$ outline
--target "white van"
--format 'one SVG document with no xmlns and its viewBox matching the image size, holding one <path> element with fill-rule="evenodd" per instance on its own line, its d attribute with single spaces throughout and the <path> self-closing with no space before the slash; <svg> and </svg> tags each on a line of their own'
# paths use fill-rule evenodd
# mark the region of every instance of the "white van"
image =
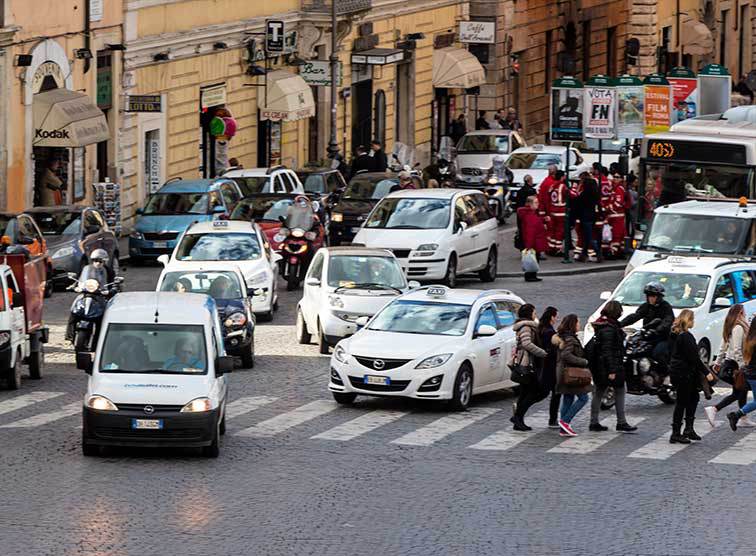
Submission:
<svg viewBox="0 0 756 556">
<path fill-rule="evenodd" d="M 227 373 L 233 369 L 233 359 L 225 355 L 221 327 L 214 299 L 204 294 L 163 292 L 132 292 L 117 295 L 110 303 L 105 313 L 94 359 L 88 354 L 77 354 L 77 367 L 90 374 L 83 410 L 82 449 L 85 456 L 97 455 L 100 446 L 201 447 L 205 456 L 217 457 L 219 453 L 219 437 L 225 433 L 225 412 L 227 393 Z"/>
</svg>

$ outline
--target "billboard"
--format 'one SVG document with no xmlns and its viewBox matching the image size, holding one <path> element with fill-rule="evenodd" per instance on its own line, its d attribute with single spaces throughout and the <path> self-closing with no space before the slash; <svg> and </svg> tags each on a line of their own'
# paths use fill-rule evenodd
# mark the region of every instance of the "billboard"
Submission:
<svg viewBox="0 0 756 556">
<path fill-rule="evenodd" d="M 612 87 L 586 87 L 584 90 L 584 135 L 586 138 L 603 139 L 613 139 L 615 135 L 615 96 L 616 90 Z"/>
<path fill-rule="evenodd" d="M 664 78 L 663 82 L 650 83 L 647 78 L 644 88 L 644 132 L 646 135 L 668 131 L 672 123 L 671 116 L 672 96 L 671 87 Z"/>
<path fill-rule="evenodd" d="M 554 81 L 552 88 L 551 109 L 551 119 L 550 136 L 552 141 L 581 141 L 583 137 L 583 91 L 581 82 L 572 78 L 563 78 Z"/>
<path fill-rule="evenodd" d="M 631 85 L 629 86 L 619 86 L 616 88 L 617 106 L 617 118 L 616 134 L 618 139 L 627 139 L 631 140 L 642 138 L 644 133 L 644 87 L 641 85 Z"/>
</svg>

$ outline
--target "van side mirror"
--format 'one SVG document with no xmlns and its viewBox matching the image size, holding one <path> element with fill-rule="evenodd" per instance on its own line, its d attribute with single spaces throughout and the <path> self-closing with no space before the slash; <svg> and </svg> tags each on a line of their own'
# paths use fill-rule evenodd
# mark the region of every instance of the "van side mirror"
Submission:
<svg viewBox="0 0 756 556">
<path fill-rule="evenodd" d="M 320 279 L 316 277 L 311 277 L 306 280 L 306 285 L 316 287 L 320 287 L 321 283 Z"/>
<path fill-rule="evenodd" d="M 225 374 L 230 373 L 234 370 L 234 358 L 230 356 L 218 356 L 215 361 L 215 372 L 216 376 L 221 376 Z"/>
<path fill-rule="evenodd" d="M 224 206 L 222 205 L 215 205 L 217 206 L 213 207 L 212 212 L 215 214 L 221 214 L 226 212 L 226 210 Z"/>
<path fill-rule="evenodd" d="M 355 322 L 356 326 L 357 325 L 358 329 L 362 328 L 368 323 L 369 319 L 369 317 L 365 316 L 360 316 Z"/>
<path fill-rule="evenodd" d="M 82 370 L 91 375 L 93 368 L 93 362 L 91 353 L 85 352 L 76 352 L 76 365 L 77 369 Z"/>
<path fill-rule="evenodd" d="M 161 254 L 156 260 L 164 266 L 167 266 L 169 262 L 169 256 L 166 254 Z"/>
<path fill-rule="evenodd" d="M 463 233 L 467 228 L 467 223 L 462 221 L 458 221 L 460 222 L 455 223 L 455 233 Z"/>
<path fill-rule="evenodd" d="M 19 292 L 13 292 L 12 297 L 12 304 L 14 308 L 17 307 L 22 307 L 24 303 L 24 297 L 23 293 Z"/>
<path fill-rule="evenodd" d="M 413 280 L 411 281 L 409 281 L 408 286 L 410 289 L 417 289 L 421 287 L 421 286 L 420 282 Z"/>
</svg>

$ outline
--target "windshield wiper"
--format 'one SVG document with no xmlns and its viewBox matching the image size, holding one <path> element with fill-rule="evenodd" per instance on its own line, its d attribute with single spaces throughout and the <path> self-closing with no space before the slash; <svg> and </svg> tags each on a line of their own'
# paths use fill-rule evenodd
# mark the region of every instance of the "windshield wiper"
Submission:
<svg viewBox="0 0 756 556">
<path fill-rule="evenodd" d="M 691 246 L 679 245 L 681 246 L 676 246 L 671 250 L 676 251 L 702 252 L 711 253 L 714 251 L 711 249 L 705 249 L 699 246 Z"/>
<path fill-rule="evenodd" d="M 387 284 L 373 283 L 355 283 L 354 285 L 344 286 L 340 286 L 333 292 L 335 293 L 343 289 L 351 290 L 354 289 L 368 289 L 372 288 L 379 289 L 388 289 L 393 290 L 399 293 L 403 293 L 401 289 L 391 286 Z"/>
<path fill-rule="evenodd" d="M 396 226 L 388 226 L 384 228 L 386 229 L 425 229 L 421 226 L 411 225 L 398 225 Z"/>
<path fill-rule="evenodd" d="M 658 251 L 669 251 L 669 248 L 650 244 L 645 244 L 647 245 L 641 245 L 641 249 L 653 250 Z"/>
</svg>

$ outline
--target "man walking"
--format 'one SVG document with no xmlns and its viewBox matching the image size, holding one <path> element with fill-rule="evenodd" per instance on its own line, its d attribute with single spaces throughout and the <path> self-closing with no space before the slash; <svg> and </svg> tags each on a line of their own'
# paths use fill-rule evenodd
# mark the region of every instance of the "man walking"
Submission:
<svg viewBox="0 0 756 556">
<path fill-rule="evenodd" d="M 352 162 L 351 169 L 350 180 L 359 172 L 365 171 L 368 172 L 372 171 L 373 167 L 373 159 L 368 155 L 368 151 L 364 145 L 359 145 L 356 150 L 357 155 Z"/>
</svg>

